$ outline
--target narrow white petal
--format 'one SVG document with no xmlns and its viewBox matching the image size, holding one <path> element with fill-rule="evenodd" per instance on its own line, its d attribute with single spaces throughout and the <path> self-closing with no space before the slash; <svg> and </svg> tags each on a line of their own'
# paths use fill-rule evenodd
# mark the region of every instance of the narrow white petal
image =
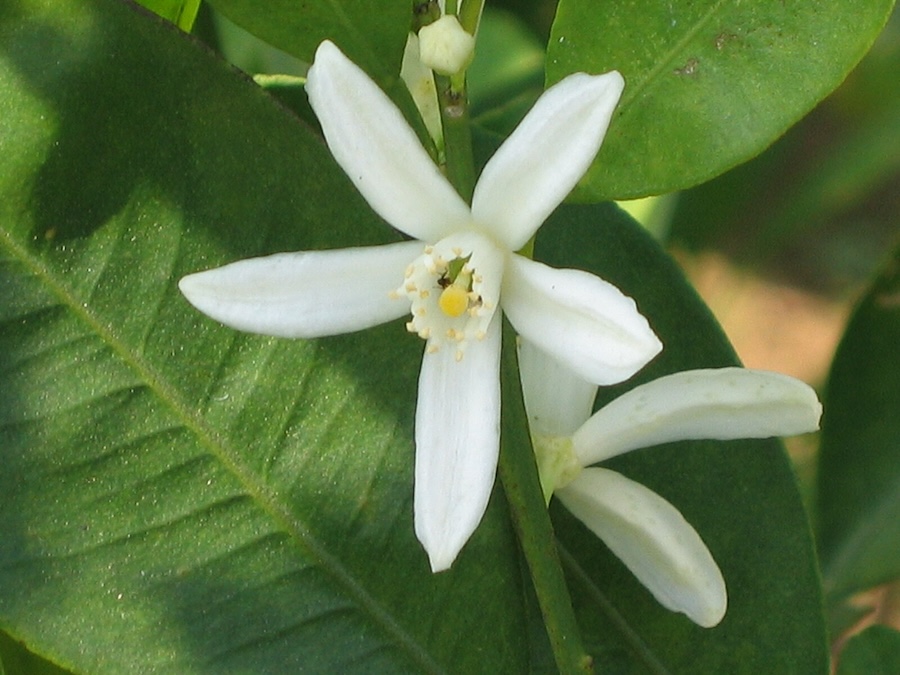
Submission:
<svg viewBox="0 0 900 675">
<path fill-rule="evenodd" d="M 311 104 L 321 124 L 326 141 L 334 157 L 372 208 L 391 225 L 412 237 L 433 243 L 472 221 L 469 208 L 444 177 L 426 152 L 398 109 L 372 80 L 331 42 L 325 40 L 317 50 L 313 66 L 309 69 L 306 89 Z"/>
<path fill-rule="evenodd" d="M 683 613 L 700 626 L 711 627 L 719 623 L 725 614 L 727 603 L 725 582 L 717 565 L 699 535 L 674 506 L 646 487 L 608 469 L 590 468 L 583 471 L 576 479 L 556 493 L 564 505 L 609 547 L 664 607 Z"/>
<path fill-rule="evenodd" d="M 582 73 L 570 75 L 548 89 L 484 168 L 473 195 L 472 210 L 477 222 L 490 230 L 513 251 L 521 248 L 550 214 L 563 200 L 587 171 L 602 143 L 613 111 L 624 87 L 624 80 L 618 72 L 613 71 L 602 75 L 592 76 Z"/>
<path fill-rule="evenodd" d="M 391 292 L 402 283 L 405 269 L 422 251 L 423 243 L 414 241 L 374 247 L 274 254 L 270 256 L 244 260 L 184 277 L 179 283 L 179 288 L 191 304 L 210 317 L 239 330 L 282 337 L 309 338 L 353 332 L 397 318 L 409 311 L 409 300 L 393 297 Z"/>
<path fill-rule="evenodd" d="M 646 320 L 638 311 L 634 301 L 620 292 L 616 287 L 584 271 L 569 269 L 556 269 L 517 255 L 511 255 L 504 276 L 501 297 L 501 305 L 519 334 L 555 358 L 582 378 L 594 384 L 606 385 L 625 381 L 658 354 L 662 346 Z"/>
<path fill-rule="evenodd" d="M 417 107 L 430 135 L 438 147 L 443 147 L 443 134 L 436 88 L 432 71 L 424 66 L 419 57 L 419 44 L 418 37 L 413 33 L 409 33 L 401 67 L 401 78 L 406 85 Z"/>
<path fill-rule="evenodd" d="M 577 376 L 573 371 L 527 340 L 520 338 L 518 344 L 518 359 L 524 398 L 532 434 L 559 437 L 570 437 L 590 416 L 598 387 Z"/>
<path fill-rule="evenodd" d="M 497 311 L 483 340 L 467 344 L 462 360 L 457 361 L 453 347 L 445 346 L 435 353 L 425 353 L 420 374 L 416 418 L 416 456 L 414 501 L 416 534 L 428 554 L 433 572 L 448 569 L 481 520 L 493 487 L 499 449 L 499 422 L 500 406 L 499 365 L 501 316 Z"/>
<path fill-rule="evenodd" d="M 814 391 L 803 382 L 781 374 L 734 367 L 730 368 L 690 370 L 666 376 L 637 387 L 613 401 L 596 413 L 574 434 L 575 452 L 586 465 L 635 449 L 686 439 L 716 439 L 721 440 L 795 435 L 817 430 L 822 408 Z"/>
</svg>

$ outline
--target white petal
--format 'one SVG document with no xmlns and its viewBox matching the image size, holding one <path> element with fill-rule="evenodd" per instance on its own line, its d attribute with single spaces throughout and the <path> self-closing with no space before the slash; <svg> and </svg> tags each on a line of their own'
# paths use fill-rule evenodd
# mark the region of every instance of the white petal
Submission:
<svg viewBox="0 0 900 675">
<path fill-rule="evenodd" d="M 310 102 L 321 124 L 325 138 L 334 157 L 372 208 L 392 226 L 413 237 L 432 243 L 471 221 L 469 208 L 444 177 L 426 152 L 398 109 L 372 80 L 331 42 L 325 40 L 317 50 L 314 63 L 309 70 L 306 88 Z"/>
<path fill-rule="evenodd" d="M 430 135 L 438 147 L 443 147 L 443 134 L 436 88 L 432 71 L 424 66 L 419 58 L 419 46 L 418 37 L 413 33 L 409 33 L 401 67 L 401 78 L 405 83 L 422 118 Z"/>
<path fill-rule="evenodd" d="M 433 572 L 448 569 L 482 518 L 493 487 L 499 449 L 499 422 L 500 406 L 499 365 L 501 316 L 497 312 L 483 340 L 468 344 L 462 359 L 457 362 L 454 349 L 446 345 L 435 353 L 425 353 L 420 374 L 416 418 L 416 456 L 414 501 L 416 534 L 428 554 Z"/>
<path fill-rule="evenodd" d="M 501 298 L 501 305 L 515 328 L 523 337 L 551 355 L 582 378 L 594 384 L 608 385 L 626 380 L 658 354 L 662 346 L 646 320 L 638 311 L 634 301 L 620 292 L 616 287 L 585 271 L 555 268 L 511 254 L 504 277 Z"/>
<path fill-rule="evenodd" d="M 481 226 L 489 229 L 512 250 L 520 249 L 573 188 L 587 170 L 601 146 L 613 111 L 624 87 L 624 80 L 618 72 L 614 71 L 593 77 L 582 73 L 570 75 L 548 89 L 484 168 L 473 194 L 472 209 L 475 219 Z"/>
<path fill-rule="evenodd" d="M 814 391 L 801 381 L 781 374 L 737 368 L 686 370 L 666 376 L 637 387 L 613 401 L 596 413 L 574 435 L 575 451 L 585 464 L 591 464 L 630 450 L 686 439 L 716 439 L 721 440 L 794 435 L 817 430 L 821 406 Z"/>
<path fill-rule="evenodd" d="M 532 434 L 559 437 L 569 437 L 590 417 L 597 387 L 579 377 L 571 370 L 527 340 L 520 338 L 518 344 L 518 359 L 524 398 Z"/>
<path fill-rule="evenodd" d="M 608 546 L 662 605 L 671 610 L 684 613 L 693 621 L 703 627 L 712 627 L 720 622 L 727 609 L 727 594 L 723 577 L 711 554 L 697 533 L 674 506 L 646 487 L 608 469 L 591 468 L 585 470 L 571 483 L 556 493 L 564 505 Z"/>
<path fill-rule="evenodd" d="M 424 248 L 421 242 L 412 241 L 382 246 L 321 251 L 286 253 L 239 261 L 222 267 L 186 276 L 179 283 L 179 288 L 192 305 L 212 318 L 239 330 L 282 337 L 309 338 L 346 333 L 370 327 L 399 317 L 409 312 L 409 301 L 391 295 L 402 282 L 405 269 Z"/>
</svg>

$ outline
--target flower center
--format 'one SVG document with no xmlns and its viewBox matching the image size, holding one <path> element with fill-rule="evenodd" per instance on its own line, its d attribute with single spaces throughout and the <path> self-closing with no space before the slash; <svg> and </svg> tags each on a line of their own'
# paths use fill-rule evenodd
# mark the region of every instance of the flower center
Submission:
<svg viewBox="0 0 900 675">
<path fill-rule="evenodd" d="M 490 321 L 499 302 L 499 293 L 503 270 L 503 252 L 490 240 L 476 232 L 462 232 L 451 235 L 432 246 L 427 246 L 422 255 L 407 268 L 403 285 L 395 291 L 397 296 L 405 296 L 410 300 L 412 317 L 406 328 L 428 342 L 426 352 L 434 353 L 445 345 L 452 345 L 456 352 L 456 359 L 461 361 L 468 341 L 483 339 Z"/>
<path fill-rule="evenodd" d="M 469 263 L 471 255 L 464 258 L 455 258 L 449 262 L 445 274 L 438 279 L 438 285 L 443 289 L 440 294 L 438 302 L 439 308 L 449 317 L 456 317 L 460 316 L 469 309 L 471 304 L 477 303 L 480 298 L 472 289 L 473 271 Z"/>
</svg>

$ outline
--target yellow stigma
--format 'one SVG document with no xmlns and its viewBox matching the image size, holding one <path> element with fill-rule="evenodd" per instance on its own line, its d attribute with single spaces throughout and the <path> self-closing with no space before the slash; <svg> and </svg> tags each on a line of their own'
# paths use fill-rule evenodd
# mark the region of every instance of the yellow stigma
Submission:
<svg viewBox="0 0 900 675">
<path fill-rule="evenodd" d="M 463 288 L 454 284 L 449 286 L 442 291 L 438 303 L 440 308 L 446 315 L 454 318 L 460 316 L 468 309 L 469 301 L 469 296 L 467 291 Z"/>
</svg>

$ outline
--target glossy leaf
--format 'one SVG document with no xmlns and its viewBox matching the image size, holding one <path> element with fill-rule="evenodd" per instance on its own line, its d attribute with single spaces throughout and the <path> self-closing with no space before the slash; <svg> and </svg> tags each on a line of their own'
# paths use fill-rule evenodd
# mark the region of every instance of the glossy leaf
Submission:
<svg viewBox="0 0 900 675">
<path fill-rule="evenodd" d="M 310 64 L 316 47 L 326 37 L 334 42 L 353 60 L 379 81 L 382 86 L 388 87 L 398 80 L 403 51 L 412 20 L 412 3 L 389 0 L 343 0 L 339 2 L 298 2 L 294 0 L 267 0 L 261 3 L 254 0 L 210 0 L 210 4 L 233 22 L 268 43 Z"/>
<path fill-rule="evenodd" d="M 838 664 L 837 675 L 893 675 L 900 671 L 900 632 L 887 626 L 875 625 L 854 636 L 848 641 L 841 654 Z"/>
<path fill-rule="evenodd" d="M 627 82 L 618 115 L 579 196 L 584 199 L 625 198 L 667 192 L 703 182 L 758 154 L 835 88 L 869 48 L 889 15 L 894 0 L 830 0 L 816 3 L 754 2 L 613 2 L 597 3 L 592 0 L 561 0 L 547 50 L 547 80 L 551 83 L 574 71 L 603 72 L 618 68 Z"/>
<path fill-rule="evenodd" d="M 680 442 L 633 452 L 603 464 L 653 489 L 674 504 L 701 535 L 722 570 L 728 588 L 729 608 L 721 625 L 706 630 L 662 608 L 614 556 L 557 502 L 550 505 L 571 577 L 570 589 L 588 642 L 598 662 L 598 672 L 633 669 L 673 673 L 743 673 L 784 672 L 827 673 L 828 663 L 817 571 L 809 529 L 789 461 L 777 441 L 767 440 Z M 736 357 L 708 311 L 673 263 L 642 229 L 612 205 L 561 207 L 539 233 L 534 255 L 555 265 L 574 266 L 599 273 L 634 297 L 665 345 L 660 356 L 629 382 L 599 390 L 598 406 L 633 386 L 678 369 L 735 365 Z"/>
<path fill-rule="evenodd" d="M 900 210 L 900 156 L 895 150 L 900 144 L 900 88 L 894 86 L 900 65 L 900 12 L 895 12 L 872 49 L 838 90 L 760 156 L 705 184 L 679 194 L 672 221 L 670 242 L 694 250 L 717 249 L 734 261 L 820 291 L 844 293 L 848 285 L 866 284 L 877 272 L 898 233 L 897 214 Z"/>
<path fill-rule="evenodd" d="M 224 328 L 191 309 L 174 285 L 185 274 L 247 256 L 285 250 L 385 243 L 398 236 L 371 213 L 310 128 L 169 24 L 111 0 L 25 1 L 0 8 L 0 383 L 0 627 L 32 651 L 70 670 L 94 673 L 169 672 L 525 672 L 528 656 L 522 589 L 517 550 L 502 499 L 494 499 L 483 524 L 450 572 L 434 576 L 414 535 L 412 514 L 413 406 L 422 344 L 397 322 L 366 333 L 311 342 L 249 336 Z"/>
<path fill-rule="evenodd" d="M 898 355 L 897 346 L 900 342 L 900 253 L 898 249 L 887 268 L 855 312 L 838 349 L 830 374 L 825 405 L 819 466 L 817 512 L 819 545 L 825 588 L 832 603 L 854 591 L 871 587 L 900 576 L 900 464 L 897 460 L 900 449 L 900 379 L 897 374 Z"/>
</svg>

